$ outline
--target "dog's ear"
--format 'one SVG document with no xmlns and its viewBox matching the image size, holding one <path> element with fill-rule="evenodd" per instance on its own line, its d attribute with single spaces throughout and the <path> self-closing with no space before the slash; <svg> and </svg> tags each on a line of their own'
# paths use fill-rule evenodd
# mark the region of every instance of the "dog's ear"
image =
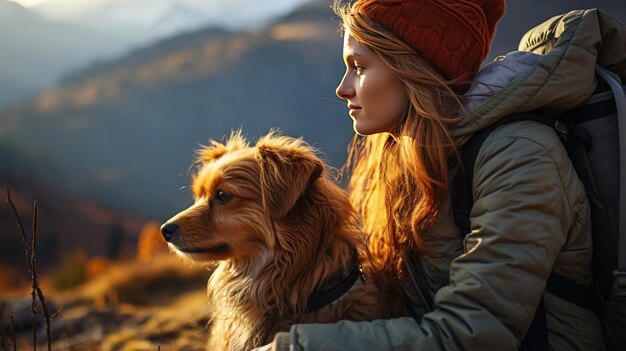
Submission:
<svg viewBox="0 0 626 351">
<path fill-rule="evenodd" d="M 286 216 L 310 185 L 322 176 L 324 169 L 323 163 L 316 157 L 312 148 L 305 145 L 301 140 L 293 139 L 290 145 L 275 145 L 267 144 L 257 145 L 257 157 L 260 167 L 260 178 L 264 208 L 273 218 L 280 218 Z"/>
<path fill-rule="evenodd" d="M 210 140 L 208 145 L 203 145 L 201 149 L 197 151 L 196 163 L 207 163 L 219 159 L 225 154 L 232 151 L 245 148 L 249 146 L 242 134 L 241 130 L 231 132 L 230 136 L 224 144 L 214 140 Z"/>
</svg>

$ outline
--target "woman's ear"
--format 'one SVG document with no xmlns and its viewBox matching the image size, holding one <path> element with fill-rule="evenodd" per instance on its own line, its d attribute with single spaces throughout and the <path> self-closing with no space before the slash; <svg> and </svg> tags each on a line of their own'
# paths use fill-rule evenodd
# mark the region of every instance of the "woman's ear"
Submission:
<svg viewBox="0 0 626 351">
<path fill-rule="evenodd" d="M 323 175 L 324 168 L 323 164 L 308 147 L 303 150 L 291 147 L 284 147 L 273 145 L 258 145 L 256 157 L 260 167 L 260 182 L 264 209 L 274 218 L 280 218 L 286 216 L 310 185 Z"/>
</svg>

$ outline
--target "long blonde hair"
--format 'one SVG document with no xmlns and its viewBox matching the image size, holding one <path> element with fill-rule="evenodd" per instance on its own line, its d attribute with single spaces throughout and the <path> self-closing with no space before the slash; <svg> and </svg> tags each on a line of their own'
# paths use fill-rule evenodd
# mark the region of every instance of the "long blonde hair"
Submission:
<svg viewBox="0 0 626 351">
<path fill-rule="evenodd" d="M 356 136 L 349 148 L 349 155 L 346 166 L 351 172 L 349 187 L 352 202 L 362 215 L 364 230 L 367 235 L 367 248 L 372 264 L 391 281 L 403 275 L 402 262 L 407 251 L 414 248 L 430 255 L 437 255 L 424 241 L 421 234 L 437 217 L 439 208 L 448 190 L 448 170 L 447 159 L 456 154 L 456 146 L 448 128 L 459 120 L 458 112 L 461 101 L 451 88 L 457 82 L 445 81 L 440 73 L 409 46 L 390 32 L 363 14 L 363 10 L 372 0 L 358 1 L 343 5 L 334 0 L 333 8 L 342 21 L 343 29 L 350 29 L 350 35 L 373 51 L 394 71 L 405 86 L 409 101 L 409 107 L 392 132 L 362 137 Z"/>
</svg>

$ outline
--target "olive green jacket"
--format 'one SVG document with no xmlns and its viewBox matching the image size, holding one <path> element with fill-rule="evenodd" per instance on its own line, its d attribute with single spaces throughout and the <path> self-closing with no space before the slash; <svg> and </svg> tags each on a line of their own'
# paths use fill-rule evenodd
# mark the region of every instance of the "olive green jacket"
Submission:
<svg viewBox="0 0 626 351">
<path fill-rule="evenodd" d="M 594 314 L 544 291 L 547 277 L 553 272 L 581 284 L 589 284 L 592 278 L 590 269 L 592 249 L 589 207 L 582 183 L 578 179 L 562 145 L 551 128 L 536 122 L 524 121 L 506 124 L 493 131 L 484 142 L 476 160 L 473 185 L 474 205 L 470 215 L 472 230 L 463 240 L 454 224 L 450 200 L 443 205 L 439 220 L 424 235 L 427 242 L 437 250 L 449 253 L 443 258 L 425 257 L 415 254 L 408 258 L 409 278 L 403 283 L 416 317 L 366 322 L 343 321 L 335 324 L 309 324 L 293 326 L 289 334 L 278 334 L 276 348 L 299 350 L 516 350 L 527 331 L 540 300 L 544 296 L 551 349 L 557 350 L 603 350 L 604 346 L 599 320 Z M 519 51 L 497 59 L 479 72 L 466 96 L 468 117 L 451 131 L 461 145 L 475 132 L 512 113 L 541 109 L 557 112 L 576 106 L 595 90 L 594 67 L 596 63 L 620 75 L 626 82 L 626 28 L 601 10 L 572 11 L 554 18 L 528 32 L 522 40 Z"/>
</svg>

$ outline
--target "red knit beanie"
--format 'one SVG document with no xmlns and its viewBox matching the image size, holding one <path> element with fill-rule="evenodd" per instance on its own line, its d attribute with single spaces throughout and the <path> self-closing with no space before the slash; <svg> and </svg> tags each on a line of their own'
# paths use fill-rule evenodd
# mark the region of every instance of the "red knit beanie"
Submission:
<svg viewBox="0 0 626 351">
<path fill-rule="evenodd" d="M 496 24 L 503 14 L 505 9 L 505 0 L 368 0 L 364 0 L 362 6 L 356 5 L 364 14 L 395 34 L 440 70 L 447 79 L 470 78 L 476 73 L 489 51 Z"/>
</svg>

